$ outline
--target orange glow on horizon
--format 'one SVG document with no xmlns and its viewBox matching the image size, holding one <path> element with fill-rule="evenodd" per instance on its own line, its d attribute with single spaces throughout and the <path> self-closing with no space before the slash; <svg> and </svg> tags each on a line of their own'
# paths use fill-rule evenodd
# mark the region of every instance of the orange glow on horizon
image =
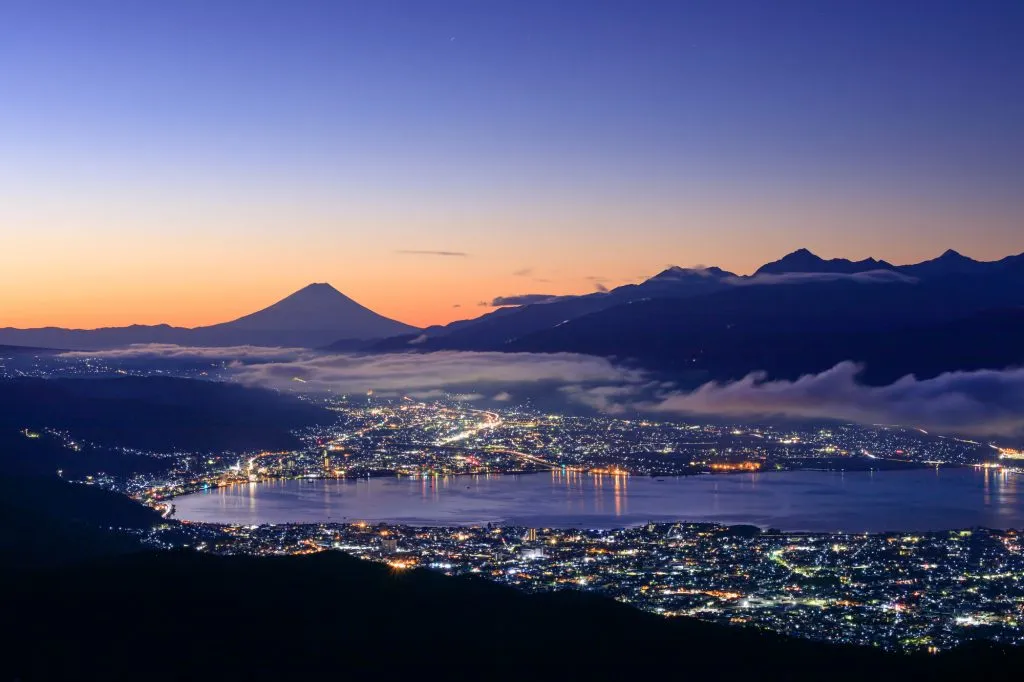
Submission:
<svg viewBox="0 0 1024 682">
<path fill-rule="evenodd" d="M 266 307 L 312 282 L 327 282 L 357 302 L 385 316 L 420 327 L 476 317 L 493 309 L 479 304 L 497 297 L 526 294 L 578 295 L 642 280 L 670 266 L 716 265 L 743 275 L 802 246 L 825 258 L 881 258 L 898 264 L 933 258 L 949 247 L 981 260 L 992 260 L 1024 250 L 1016 214 L 962 206 L 941 214 L 918 207 L 819 203 L 794 206 L 767 200 L 755 205 L 720 203 L 642 206 L 628 202 L 531 208 L 481 207 L 453 218 L 439 208 L 425 205 L 423 215 L 377 215 L 369 208 L 349 214 L 296 216 L 269 205 L 262 214 L 251 205 L 234 210 L 213 206 L 206 216 L 199 205 L 180 209 L 181 215 L 128 205 L 122 218 L 83 201 L 55 207 L 53 215 L 34 209 L 0 206 L 0 221 L 25 227 L 0 252 L 0 327 L 93 327 L 155 324 L 193 327 L 225 322 Z M 964 248 L 961 225 L 985 224 L 1000 236 Z M 899 228 L 905 224 L 927 224 L 932 233 L 927 241 Z M 467 256 L 415 254 L 432 246 Z M 624 225 L 644 225 L 643 233 L 624 229 Z"/>
</svg>

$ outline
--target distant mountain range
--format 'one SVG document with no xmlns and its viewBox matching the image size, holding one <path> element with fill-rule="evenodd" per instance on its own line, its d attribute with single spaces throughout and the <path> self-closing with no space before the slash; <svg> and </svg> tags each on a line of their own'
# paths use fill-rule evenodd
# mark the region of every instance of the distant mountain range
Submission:
<svg viewBox="0 0 1024 682">
<path fill-rule="evenodd" d="M 164 325 L 116 327 L 87 330 L 54 328 L 20 329 L 0 328 L 0 344 L 64 349 L 93 350 L 143 343 L 162 343 L 197 346 L 225 346 L 244 345 L 318 347 L 343 339 L 362 341 L 418 332 L 417 328 L 382 316 L 357 303 L 328 284 L 311 284 L 264 309 L 229 322 L 205 327 L 186 328 Z"/>
<path fill-rule="evenodd" d="M 897 266 L 881 260 L 823 259 L 803 248 L 758 269 L 753 276 L 739 276 L 718 268 L 692 269 L 672 267 L 641 283 L 602 292 L 495 310 L 478 318 L 426 329 L 423 335 L 392 338 L 373 343 L 372 348 L 380 351 L 445 349 L 522 352 L 575 352 L 614 357 L 698 383 L 712 379 L 729 380 L 760 370 L 777 379 L 823 371 L 846 359 L 866 363 L 865 380 L 882 384 L 909 373 L 930 377 L 945 371 L 1003 367 L 1024 363 L 1024 254 L 989 262 L 976 261 L 951 250 L 923 263 Z"/>
<path fill-rule="evenodd" d="M 0 348 L 6 343 L 8 355 L 27 348 L 102 349 L 137 343 L 169 343 L 198 346 L 262 345 L 307 347 L 333 351 L 420 352 L 443 350 L 585 353 L 611 357 L 668 374 L 685 383 L 735 379 L 759 370 L 776 379 L 823 371 L 844 360 L 864 362 L 866 381 L 883 384 L 911 372 L 925 378 L 947 371 L 1005 367 L 1024 364 L 1024 254 L 989 262 L 976 261 L 951 250 L 934 259 L 910 265 L 894 265 L 883 260 L 824 259 L 801 248 L 758 269 L 753 275 L 742 276 L 717 268 L 669 268 L 640 283 L 578 296 L 560 296 L 525 305 L 500 307 L 481 316 L 423 330 L 377 315 L 326 284 L 313 284 L 260 311 L 227 323 L 190 329 L 162 325 L 83 330 L 53 329 L 0 329 Z"/>
</svg>

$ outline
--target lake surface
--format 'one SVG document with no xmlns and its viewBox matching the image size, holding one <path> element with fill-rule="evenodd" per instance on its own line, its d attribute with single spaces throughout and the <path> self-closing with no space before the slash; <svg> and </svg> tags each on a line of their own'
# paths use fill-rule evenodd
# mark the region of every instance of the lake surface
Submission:
<svg viewBox="0 0 1024 682">
<path fill-rule="evenodd" d="M 957 468 L 878 472 L 783 472 L 717 475 L 662 479 L 555 472 L 525 475 L 486 475 L 423 479 L 379 478 L 356 481 L 334 480 L 289 480 L 240 485 L 175 498 L 178 519 L 208 522 L 240 524 L 378 521 L 416 525 L 468 525 L 495 522 L 533 527 L 613 528 L 655 521 L 695 521 L 745 523 L 788 530 L 865 532 L 941 530 L 977 526 L 1004 528 L 1024 528 L 1024 490 L 1015 474 L 994 470 Z"/>
</svg>

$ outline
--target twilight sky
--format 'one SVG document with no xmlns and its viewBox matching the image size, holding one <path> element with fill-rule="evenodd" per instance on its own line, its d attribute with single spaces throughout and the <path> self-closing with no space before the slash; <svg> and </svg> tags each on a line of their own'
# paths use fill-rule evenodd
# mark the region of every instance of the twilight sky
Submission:
<svg viewBox="0 0 1024 682">
<path fill-rule="evenodd" d="M 190 326 L 227 320 L 265 305 L 310 282 L 325 281 L 380 313 L 422 326 L 480 314 L 478 302 L 505 295 L 581 293 L 650 276 L 668 264 L 714 264 L 743 273 L 801 246 L 827 257 L 878 257 L 902 263 L 932 257 L 950 247 L 984 260 L 1024 251 L 1024 1 L 973 1 L 595 0 L 351 1 L 211 0 L 156 2 L 85 0 L 0 0 L 0 326 L 92 326 L 164 322 Z"/>
</svg>

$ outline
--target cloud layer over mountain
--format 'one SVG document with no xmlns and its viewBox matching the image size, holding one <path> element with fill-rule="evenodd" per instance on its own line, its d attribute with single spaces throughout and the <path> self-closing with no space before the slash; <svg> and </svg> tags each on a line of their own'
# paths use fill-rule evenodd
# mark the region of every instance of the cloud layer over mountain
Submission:
<svg viewBox="0 0 1024 682">
<path fill-rule="evenodd" d="M 853 362 L 843 362 L 822 373 L 804 376 L 794 381 L 765 381 L 762 374 L 754 373 L 736 382 L 706 384 L 691 392 L 673 392 L 643 406 L 647 411 L 694 415 L 775 416 L 840 419 L 868 423 L 895 423 L 948 432 L 1013 435 L 1024 435 L 1024 369 L 992 370 L 947 373 L 925 381 L 907 376 L 887 386 L 867 386 L 856 380 L 862 368 Z"/>
<path fill-rule="evenodd" d="M 711 382 L 689 392 L 645 372 L 616 365 L 604 358 L 570 353 L 549 354 L 447 351 L 430 353 L 354 354 L 326 354 L 301 349 L 246 347 L 222 348 L 192 348 L 169 345 L 153 345 L 90 353 L 67 353 L 65 357 L 101 357 L 113 361 L 208 361 L 227 364 L 227 377 L 242 384 L 311 392 L 362 393 L 371 390 L 382 395 L 407 395 L 423 398 L 457 395 L 466 400 L 487 399 L 513 403 L 540 394 L 559 396 L 565 405 L 581 406 L 612 414 L 657 414 L 676 417 L 715 416 L 747 419 L 776 417 L 849 420 L 854 422 L 899 424 L 946 432 L 986 435 L 1024 436 L 1024 368 L 948 373 L 923 381 L 909 375 L 887 386 L 869 386 L 858 381 L 861 366 L 845 361 L 822 373 L 804 376 L 794 381 L 768 381 L 758 372 L 734 382 Z"/>
<path fill-rule="evenodd" d="M 755 286 L 779 284 L 796 284 L 838 281 L 847 281 L 864 284 L 914 283 L 918 281 L 915 277 L 891 270 L 872 270 L 855 273 L 818 272 L 766 273 L 760 273 L 747 277 L 732 276 L 723 278 L 722 282 L 735 286 Z"/>
<path fill-rule="evenodd" d="M 429 390 L 497 394 L 506 391 L 514 393 L 515 387 L 534 384 L 576 385 L 637 384 L 644 379 L 640 373 L 618 367 L 603 358 L 572 354 L 516 354 L 447 351 L 427 354 L 403 353 L 376 355 L 326 355 L 304 354 L 290 361 L 259 364 L 237 364 L 232 370 L 234 379 L 243 383 L 280 387 L 299 379 L 305 390 L 330 390 L 334 392 L 364 392 L 370 390 L 396 395 Z"/>
</svg>

